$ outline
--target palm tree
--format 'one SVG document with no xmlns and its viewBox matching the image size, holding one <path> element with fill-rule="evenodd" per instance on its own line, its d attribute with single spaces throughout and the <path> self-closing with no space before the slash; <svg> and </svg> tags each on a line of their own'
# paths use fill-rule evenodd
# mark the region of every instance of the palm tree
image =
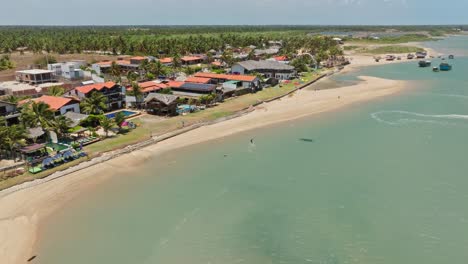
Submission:
<svg viewBox="0 0 468 264">
<path fill-rule="evenodd" d="M 143 99 L 143 95 L 142 88 L 137 84 L 139 83 L 133 82 L 132 85 L 132 89 L 130 93 L 129 94 L 133 96 L 135 96 L 137 106 L 138 108 L 140 104 Z"/>
<path fill-rule="evenodd" d="M 63 87 L 59 86 L 55 86 L 51 87 L 48 91 L 48 95 L 53 96 L 57 96 L 57 97 L 61 96 L 65 93 L 65 89 Z"/>
<path fill-rule="evenodd" d="M 98 92 L 94 91 L 90 94 L 90 96 L 86 98 L 82 101 L 81 106 L 82 111 L 86 113 L 87 114 L 102 114 L 108 108 L 107 103 L 107 98 L 102 94 Z"/>
<path fill-rule="evenodd" d="M 120 83 L 121 70 L 120 66 L 114 61 L 113 61 L 110 68 L 110 75 L 114 77 L 118 83 L 119 81 Z"/>
<path fill-rule="evenodd" d="M 118 127 L 119 128 L 119 132 L 121 131 L 122 127 L 122 125 L 125 121 L 125 117 L 126 117 L 124 113 L 120 112 L 116 114 L 114 119 L 115 123 Z"/>
<path fill-rule="evenodd" d="M 15 151 L 20 145 L 21 147 L 21 143 L 26 137 L 26 131 L 24 127 L 20 125 L 11 125 L 13 126 L 5 127 L 1 127 L 0 132 L 1 138 L 0 136 L 1 147 L 6 149 L 10 151 L 14 158 L 16 158 Z"/>
<path fill-rule="evenodd" d="M 68 134 L 68 131 L 71 126 L 72 126 L 73 122 L 72 120 L 62 115 L 57 117 L 51 122 L 51 128 L 58 136 L 62 137 Z"/>
<path fill-rule="evenodd" d="M 19 100 L 19 98 L 13 95 L 10 95 L 6 97 L 5 101 L 9 102 L 10 103 L 17 104 Z"/>
<path fill-rule="evenodd" d="M 106 117 L 102 117 L 100 121 L 100 125 L 103 129 L 106 135 L 106 139 L 108 136 L 109 131 L 115 126 L 115 125 L 114 121 Z"/>
<path fill-rule="evenodd" d="M 49 128 L 52 120 L 54 120 L 54 112 L 49 105 L 43 102 L 35 102 L 33 101 L 23 106 L 20 117 L 22 124 L 26 127 L 36 127 L 39 125 L 45 129 Z"/>
</svg>

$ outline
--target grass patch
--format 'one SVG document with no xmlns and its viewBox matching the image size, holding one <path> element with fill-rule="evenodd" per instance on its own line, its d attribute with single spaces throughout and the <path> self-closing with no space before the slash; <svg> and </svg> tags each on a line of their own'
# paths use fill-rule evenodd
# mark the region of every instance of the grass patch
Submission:
<svg viewBox="0 0 468 264">
<path fill-rule="evenodd" d="M 346 51 L 356 50 L 362 47 L 354 45 L 349 45 L 351 46 L 345 46 L 342 48 Z"/>
</svg>

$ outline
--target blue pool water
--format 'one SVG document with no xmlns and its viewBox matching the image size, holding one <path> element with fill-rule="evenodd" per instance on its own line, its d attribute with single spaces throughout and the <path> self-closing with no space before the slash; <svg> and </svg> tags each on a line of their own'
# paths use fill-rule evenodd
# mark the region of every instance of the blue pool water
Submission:
<svg viewBox="0 0 468 264">
<path fill-rule="evenodd" d="M 119 111 L 111 113 L 104 115 L 108 118 L 111 119 L 115 118 L 115 117 L 117 114 L 122 112 L 125 116 L 126 117 L 133 116 L 131 115 L 135 115 L 139 112 L 130 111 L 126 110 L 121 110 L 123 111 Z"/>
</svg>

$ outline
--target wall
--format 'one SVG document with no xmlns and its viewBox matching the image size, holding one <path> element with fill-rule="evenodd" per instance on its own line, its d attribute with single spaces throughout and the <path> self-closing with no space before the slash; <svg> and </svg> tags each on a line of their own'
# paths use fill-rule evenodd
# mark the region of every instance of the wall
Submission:
<svg viewBox="0 0 468 264">
<path fill-rule="evenodd" d="M 238 73 L 242 75 L 246 74 L 245 73 L 245 68 L 241 67 L 243 66 L 237 65 L 233 65 L 232 68 L 232 72 L 234 73 Z"/>
<path fill-rule="evenodd" d="M 61 108 L 60 110 L 60 114 L 63 115 L 68 112 L 71 111 L 76 113 L 80 113 L 80 107 L 78 103 L 73 104 L 67 105 Z"/>
</svg>

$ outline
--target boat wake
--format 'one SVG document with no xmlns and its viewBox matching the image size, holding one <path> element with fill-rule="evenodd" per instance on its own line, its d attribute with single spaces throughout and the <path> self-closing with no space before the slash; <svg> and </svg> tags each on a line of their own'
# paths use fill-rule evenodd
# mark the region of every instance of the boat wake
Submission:
<svg viewBox="0 0 468 264">
<path fill-rule="evenodd" d="M 409 124 L 410 123 L 425 123 L 443 125 L 445 126 L 450 125 L 458 125 L 463 124 L 468 125 L 468 115 L 451 114 L 443 115 L 434 115 L 418 113 L 414 112 L 402 111 L 382 111 L 378 112 L 371 113 L 371 117 L 378 122 L 393 126 Z M 457 122 L 455 121 L 463 121 L 463 123 Z"/>
</svg>

